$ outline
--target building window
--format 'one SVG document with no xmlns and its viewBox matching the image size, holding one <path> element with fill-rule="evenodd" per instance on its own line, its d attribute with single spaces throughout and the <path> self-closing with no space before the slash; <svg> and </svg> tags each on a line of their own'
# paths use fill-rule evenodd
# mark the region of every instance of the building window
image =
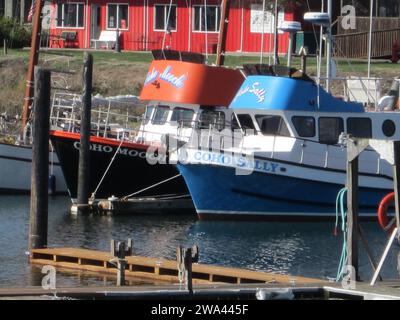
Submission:
<svg viewBox="0 0 400 320">
<path fill-rule="evenodd" d="M 176 31 L 176 27 L 177 13 L 176 5 L 168 6 L 170 5 L 155 5 L 154 14 L 154 30 L 159 31 Z"/>
<path fill-rule="evenodd" d="M 125 30 L 129 28 L 128 21 L 128 15 L 129 5 L 127 4 L 107 4 L 107 28 L 110 29 L 120 29 Z"/>
<path fill-rule="evenodd" d="M 64 4 L 57 4 L 57 27 L 66 28 L 84 28 L 84 4 L 80 3 L 66 3 Z"/>
<path fill-rule="evenodd" d="M 220 7 L 218 6 L 193 6 L 194 12 L 194 20 L 193 31 L 202 32 L 219 32 L 220 20 L 221 16 Z"/>
<path fill-rule="evenodd" d="M 280 116 L 270 115 L 256 115 L 255 117 L 260 129 L 264 136 L 265 135 L 270 136 L 270 135 L 275 136 L 290 136 L 290 133 L 284 119 Z"/>
<path fill-rule="evenodd" d="M 348 118 L 347 121 L 347 133 L 350 134 L 355 137 L 360 138 L 371 138 L 372 136 L 372 126 L 371 119 L 367 118 Z"/>
<path fill-rule="evenodd" d="M 5 9 L 4 4 L 4 0 L 0 0 L 0 17 L 3 17 L 5 12 L 4 7 Z"/>
<path fill-rule="evenodd" d="M 337 144 L 340 135 L 344 130 L 343 120 L 342 118 L 330 117 L 323 117 L 319 118 L 319 142 L 325 144 Z"/>
<path fill-rule="evenodd" d="M 292 119 L 293 124 L 300 138 L 301 137 L 314 137 L 315 135 L 315 120 L 313 117 L 303 116 L 293 116 Z"/>
</svg>

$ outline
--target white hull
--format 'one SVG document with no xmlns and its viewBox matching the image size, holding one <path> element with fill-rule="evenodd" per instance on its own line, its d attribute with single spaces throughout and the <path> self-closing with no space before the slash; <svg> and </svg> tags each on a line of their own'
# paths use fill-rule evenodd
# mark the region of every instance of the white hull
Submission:
<svg viewBox="0 0 400 320">
<path fill-rule="evenodd" d="M 32 148 L 28 147 L 6 144 L 0 144 L 0 194 L 12 194 L 29 193 L 31 188 L 31 172 Z M 54 152 L 54 154 L 50 154 L 50 162 L 54 162 L 53 168 L 49 168 L 49 173 L 53 169 L 53 173 L 56 178 L 56 193 L 66 193 L 67 189 L 61 168 L 58 163 L 58 159 Z"/>
</svg>

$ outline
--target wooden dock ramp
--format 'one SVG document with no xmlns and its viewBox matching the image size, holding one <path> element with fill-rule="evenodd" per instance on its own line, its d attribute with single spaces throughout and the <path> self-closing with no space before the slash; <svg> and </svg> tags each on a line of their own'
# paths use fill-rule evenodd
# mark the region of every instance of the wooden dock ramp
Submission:
<svg viewBox="0 0 400 320">
<path fill-rule="evenodd" d="M 283 275 L 242 269 L 200 264 L 193 264 L 193 282 L 199 284 L 221 283 L 238 284 L 247 284 L 266 283 L 296 286 L 301 285 L 326 285 L 328 282 L 320 279 Z M 109 262 L 114 258 L 110 253 L 95 250 L 72 248 L 49 248 L 45 249 L 35 249 L 31 251 L 30 260 L 31 264 L 44 265 L 51 265 L 63 269 L 80 270 L 94 272 L 101 274 L 117 274 L 117 267 Z M 179 275 L 178 265 L 176 261 L 138 256 L 130 256 L 126 258 L 127 263 L 125 275 L 126 277 L 158 282 L 175 283 L 179 283 L 178 275 Z"/>
</svg>

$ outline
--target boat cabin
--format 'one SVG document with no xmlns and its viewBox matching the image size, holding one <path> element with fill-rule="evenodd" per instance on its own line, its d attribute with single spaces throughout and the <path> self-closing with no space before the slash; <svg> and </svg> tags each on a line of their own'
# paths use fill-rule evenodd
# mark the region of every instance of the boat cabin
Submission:
<svg viewBox="0 0 400 320">
<path fill-rule="evenodd" d="M 186 142 L 190 137 L 193 128 L 225 127 L 225 111 L 243 82 L 244 77 L 240 71 L 227 68 L 205 65 L 203 55 L 174 51 L 164 51 L 158 50 L 153 52 L 154 60 L 150 66 L 140 97 L 141 100 L 147 101 L 147 107 L 137 137 L 138 142 L 155 144 L 160 143 L 162 135 L 169 134 L 174 136 Z"/>
<path fill-rule="evenodd" d="M 337 144 L 342 132 L 350 134 L 356 137 L 392 140 L 400 139 L 400 130 L 396 130 L 400 123 L 400 112 L 366 112 L 362 104 L 347 101 L 333 96 L 327 92 L 306 75 L 296 69 L 283 67 L 278 68 L 267 66 L 245 66 L 245 70 L 248 76 L 230 106 L 234 111 L 235 115 L 232 121 L 232 125 L 243 130 L 246 136 L 272 136 L 289 137 L 309 140 L 328 145 Z"/>
</svg>

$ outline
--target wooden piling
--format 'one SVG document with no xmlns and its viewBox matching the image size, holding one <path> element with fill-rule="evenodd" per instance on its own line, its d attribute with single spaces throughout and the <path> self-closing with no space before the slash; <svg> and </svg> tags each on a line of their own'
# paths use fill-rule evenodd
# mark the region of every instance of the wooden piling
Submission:
<svg viewBox="0 0 400 320">
<path fill-rule="evenodd" d="M 49 162 L 49 129 L 50 107 L 50 84 L 51 76 L 50 71 L 35 68 L 34 104 L 33 139 L 32 158 L 31 181 L 30 221 L 29 228 L 29 249 L 47 248 L 48 209 L 48 182 L 49 170 L 48 166 Z"/>
<path fill-rule="evenodd" d="M 116 34 L 115 50 L 116 53 L 120 53 L 121 52 L 120 37 L 120 33 L 118 28 L 117 27 Z"/>
<path fill-rule="evenodd" d="M 91 119 L 92 89 L 93 58 L 92 55 L 86 52 L 84 56 L 84 63 L 83 80 L 84 84 L 82 102 L 82 107 L 80 131 L 80 139 L 79 162 L 78 174 L 77 203 L 76 213 L 84 213 L 88 211 L 89 187 L 89 179 L 90 143 Z"/>
</svg>

